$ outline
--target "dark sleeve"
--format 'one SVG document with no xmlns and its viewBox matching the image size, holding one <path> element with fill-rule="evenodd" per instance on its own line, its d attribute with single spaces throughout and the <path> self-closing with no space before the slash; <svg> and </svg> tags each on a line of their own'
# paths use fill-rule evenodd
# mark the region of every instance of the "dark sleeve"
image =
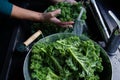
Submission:
<svg viewBox="0 0 120 80">
<path fill-rule="evenodd" d="M 7 15 L 11 15 L 13 5 L 6 0 L 0 0 L 0 13 Z"/>
</svg>

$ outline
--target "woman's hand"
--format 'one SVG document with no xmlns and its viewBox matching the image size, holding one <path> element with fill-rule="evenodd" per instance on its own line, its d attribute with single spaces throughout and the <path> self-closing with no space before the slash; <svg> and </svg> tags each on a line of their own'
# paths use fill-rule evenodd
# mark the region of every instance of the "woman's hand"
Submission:
<svg viewBox="0 0 120 80">
<path fill-rule="evenodd" d="M 15 18 L 28 20 L 35 21 L 40 22 L 38 21 L 46 22 L 46 21 L 54 23 L 62 27 L 68 27 L 68 25 L 72 25 L 74 22 L 73 21 L 67 22 L 62 22 L 58 19 L 55 17 L 62 12 L 61 11 L 60 9 L 50 12 L 46 13 L 42 13 L 33 11 L 27 9 L 21 8 L 17 6 L 13 5 L 13 7 L 12 11 L 11 16 Z"/>
<path fill-rule="evenodd" d="M 64 1 L 72 4 L 76 4 L 77 2 L 74 0 L 66 0 Z"/>
<path fill-rule="evenodd" d="M 62 27 L 73 27 L 71 25 L 75 24 L 74 23 L 73 21 L 66 22 L 62 22 L 57 18 L 55 17 L 62 12 L 60 11 L 62 10 L 58 9 L 56 10 L 51 12 L 45 13 L 43 13 L 43 16 L 42 21 L 45 22 L 46 21 L 54 23 Z"/>
<path fill-rule="evenodd" d="M 74 0 L 50 0 L 51 2 L 55 4 L 61 2 L 68 2 L 72 4 L 76 3 L 76 1 Z"/>
</svg>

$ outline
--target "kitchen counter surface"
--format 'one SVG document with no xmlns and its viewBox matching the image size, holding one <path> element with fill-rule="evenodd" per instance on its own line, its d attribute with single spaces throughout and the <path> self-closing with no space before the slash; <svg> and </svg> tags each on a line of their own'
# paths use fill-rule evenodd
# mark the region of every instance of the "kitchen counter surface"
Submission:
<svg viewBox="0 0 120 80">
<path fill-rule="evenodd" d="M 120 51 L 118 50 L 116 51 L 114 56 L 110 56 L 109 55 L 112 66 L 112 80 L 120 80 Z"/>
</svg>

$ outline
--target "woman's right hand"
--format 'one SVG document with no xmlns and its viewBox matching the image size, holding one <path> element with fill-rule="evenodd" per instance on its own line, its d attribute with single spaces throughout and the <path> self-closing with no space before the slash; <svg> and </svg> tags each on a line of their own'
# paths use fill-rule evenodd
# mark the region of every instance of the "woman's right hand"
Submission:
<svg viewBox="0 0 120 80">
<path fill-rule="evenodd" d="M 74 0 L 51 0 L 51 2 L 55 4 L 61 2 L 67 2 L 73 4 L 77 2 Z"/>
<path fill-rule="evenodd" d="M 74 0 L 66 0 L 64 1 L 72 4 L 76 4 L 77 2 Z"/>
<path fill-rule="evenodd" d="M 69 22 L 63 22 L 61 21 L 57 18 L 56 17 L 58 14 L 61 14 L 61 10 L 60 9 L 58 9 L 51 12 L 43 13 L 43 18 L 42 19 L 43 22 L 49 21 L 48 22 L 51 22 L 60 26 L 62 27 L 72 27 L 72 26 L 70 26 L 70 25 L 73 25 L 74 23 L 73 21 L 69 21 Z M 68 26 L 69 25 L 69 26 Z"/>
</svg>

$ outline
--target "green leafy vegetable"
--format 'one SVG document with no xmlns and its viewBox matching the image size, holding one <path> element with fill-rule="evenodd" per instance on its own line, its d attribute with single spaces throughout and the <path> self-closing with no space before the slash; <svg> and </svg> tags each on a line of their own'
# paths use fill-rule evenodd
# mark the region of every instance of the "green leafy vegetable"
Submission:
<svg viewBox="0 0 120 80">
<path fill-rule="evenodd" d="M 59 4 L 49 6 L 45 12 L 48 12 L 53 11 L 57 9 L 61 9 L 61 14 L 57 15 L 56 17 L 62 21 L 75 21 L 75 20 L 78 16 L 81 10 L 81 6 L 82 8 L 83 6 L 81 2 L 77 2 L 77 4 L 72 4 L 65 2 L 62 2 L 58 3 Z M 47 22 L 43 22 L 45 23 L 33 23 L 32 27 L 31 25 L 33 33 L 37 31 L 38 29 L 42 30 L 42 31 L 45 36 L 56 33 L 60 32 L 64 32 L 66 29 L 67 28 L 57 27 L 59 26 L 53 23 Z M 86 13 L 85 11 L 82 16 L 82 20 L 85 20 L 87 18 Z"/>
<path fill-rule="evenodd" d="M 79 79 L 86 80 L 100 80 L 99 73 L 103 72 L 102 59 L 100 56 L 100 50 L 99 46 L 95 45 L 91 40 L 86 40 L 84 41 L 80 39 L 80 38 L 76 36 L 72 36 L 67 38 L 58 40 L 54 42 L 44 43 L 37 43 L 37 44 L 33 46 L 31 55 L 30 60 L 30 65 L 31 75 L 32 79 L 39 80 L 81 80 Z"/>
<path fill-rule="evenodd" d="M 81 2 L 77 2 L 76 4 L 72 4 L 65 2 L 61 2 L 55 5 L 53 5 L 49 7 L 48 8 L 46 11 L 47 12 L 53 11 L 57 9 L 61 9 L 61 15 L 60 13 L 57 17 L 62 21 L 74 21 L 78 16 L 81 10 L 81 6 L 82 8 L 83 6 Z M 86 12 L 84 12 L 82 16 L 82 20 L 85 20 L 86 18 Z"/>
</svg>

